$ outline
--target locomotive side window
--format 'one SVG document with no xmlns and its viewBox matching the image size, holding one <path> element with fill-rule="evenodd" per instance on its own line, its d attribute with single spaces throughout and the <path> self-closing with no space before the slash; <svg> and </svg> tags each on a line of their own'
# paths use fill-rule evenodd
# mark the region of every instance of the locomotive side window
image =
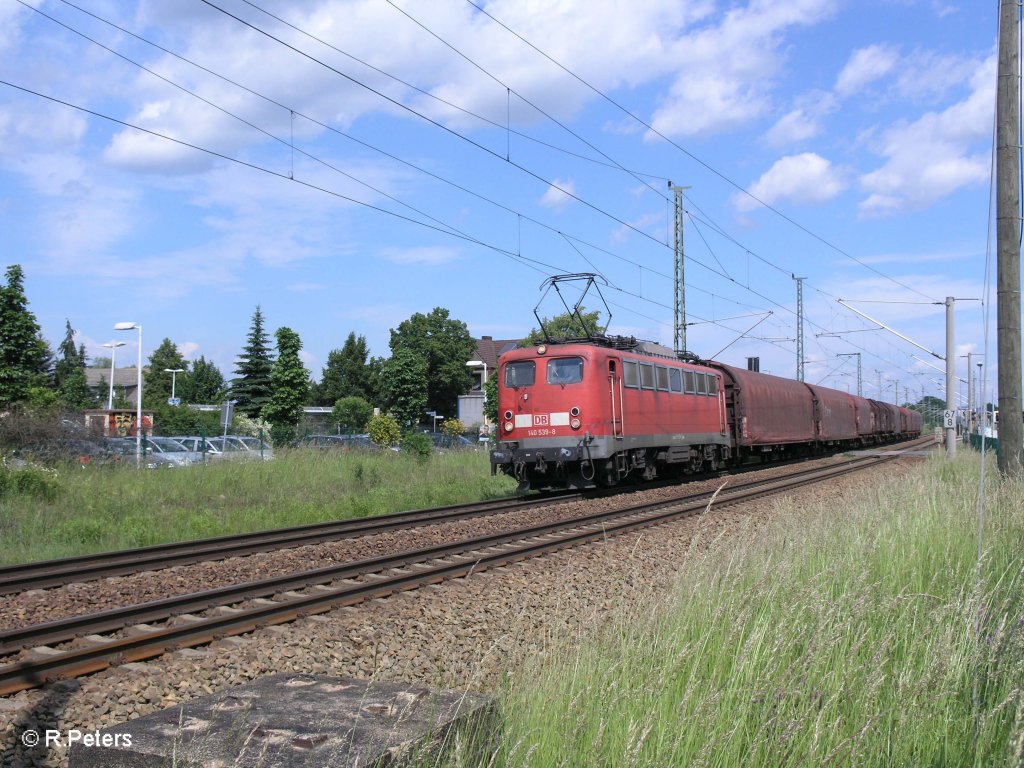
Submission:
<svg viewBox="0 0 1024 768">
<path fill-rule="evenodd" d="M 670 388 L 671 392 L 682 393 L 682 370 L 675 368 L 669 369 L 670 383 Z"/>
<path fill-rule="evenodd" d="M 656 377 L 657 389 L 661 391 L 669 391 L 669 373 L 668 368 L 661 366 L 656 366 Z"/>
<path fill-rule="evenodd" d="M 583 359 L 578 357 L 550 359 L 547 364 L 547 383 L 563 385 L 582 382 L 583 376 Z"/>
<path fill-rule="evenodd" d="M 696 381 L 696 393 L 700 395 L 706 395 L 707 393 L 706 377 L 704 373 L 697 372 L 695 375 Z"/>
<path fill-rule="evenodd" d="M 625 387 L 632 388 L 639 388 L 639 379 L 638 366 L 637 362 L 633 361 L 624 360 L 622 364 L 623 366 L 623 382 Z"/>
<path fill-rule="evenodd" d="M 654 366 L 651 364 L 640 363 L 640 371 L 641 389 L 655 389 L 655 381 Z"/>
<path fill-rule="evenodd" d="M 717 397 L 718 393 L 718 378 L 712 375 L 708 375 L 708 395 L 710 396 Z"/>
<path fill-rule="evenodd" d="M 688 394 L 693 394 L 696 392 L 695 385 L 695 373 L 689 370 L 685 370 L 684 375 L 685 387 L 684 391 Z"/>
<path fill-rule="evenodd" d="M 505 387 L 516 388 L 526 386 L 532 386 L 535 382 L 535 363 L 531 361 L 508 363 L 505 368 Z"/>
</svg>

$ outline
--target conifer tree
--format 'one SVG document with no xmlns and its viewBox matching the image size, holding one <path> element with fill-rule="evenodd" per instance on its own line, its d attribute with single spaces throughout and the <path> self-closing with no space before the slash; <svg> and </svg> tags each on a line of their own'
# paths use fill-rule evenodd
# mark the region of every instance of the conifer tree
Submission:
<svg viewBox="0 0 1024 768">
<path fill-rule="evenodd" d="M 258 418 L 263 408 L 269 401 L 272 393 L 271 373 L 275 362 L 270 352 L 269 338 L 264 328 L 263 314 L 257 304 L 246 345 L 238 359 L 236 371 L 237 377 L 231 383 L 231 396 L 236 402 L 237 410 L 252 418 Z"/>
<path fill-rule="evenodd" d="M 28 302 L 24 292 L 24 275 L 20 265 L 11 265 L 5 272 L 6 284 L 0 285 L 0 412 L 11 405 L 27 401 L 32 387 L 44 387 L 48 384 L 45 372 L 49 347 L 41 336 L 39 326 L 34 315 L 28 308 Z"/>
</svg>

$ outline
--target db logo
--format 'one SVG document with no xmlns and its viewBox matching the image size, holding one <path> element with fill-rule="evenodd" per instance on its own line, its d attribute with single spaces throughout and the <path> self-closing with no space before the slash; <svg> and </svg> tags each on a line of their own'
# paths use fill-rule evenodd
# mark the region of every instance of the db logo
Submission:
<svg viewBox="0 0 1024 768">
<path fill-rule="evenodd" d="M 549 414 L 537 414 L 533 416 L 533 426 L 549 426 Z"/>
</svg>

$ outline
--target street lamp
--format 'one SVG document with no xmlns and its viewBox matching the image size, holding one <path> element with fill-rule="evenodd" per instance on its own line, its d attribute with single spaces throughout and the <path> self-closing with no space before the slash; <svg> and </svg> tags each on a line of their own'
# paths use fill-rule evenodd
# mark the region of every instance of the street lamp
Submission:
<svg viewBox="0 0 1024 768">
<path fill-rule="evenodd" d="M 483 393 L 483 401 L 484 407 L 483 423 L 487 425 L 486 408 L 486 404 L 487 400 L 486 395 L 487 371 L 487 365 L 485 361 L 479 360 L 471 360 L 466 363 L 467 366 L 476 368 L 482 366 L 483 372 L 481 386 L 481 390 Z"/>
<path fill-rule="evenodd" d="M 108 406 L 108 410 L 113 410 L 113 396 L 114 390 L 115 360 L 116 348 L 125 345 L 125 342 L 116 341 L 112 341 L 101 346 L 112 349 L 111 358 L 111 372 L 109 385 Z"/>
<path fill-rule="evenodd" d="M 164 372 L 172 372 L 172 390 L 171 397 L 169 403 L 170 405 L 175 406 L 179 404 L 176 401 L 175 395 L 176 373 L 179 372 L 184 372 L 185 369 L 163 369 Z"/>
<path fill-rule="evenodd" d="M 115 324 L 114 329 L 119 331 L 138 330 L 137 385 L 136 433 L 136 457 L 138 466 L 141 466 L 142 414 L 142 325 L 134 322 L 120 322 Z"/>
</svg>

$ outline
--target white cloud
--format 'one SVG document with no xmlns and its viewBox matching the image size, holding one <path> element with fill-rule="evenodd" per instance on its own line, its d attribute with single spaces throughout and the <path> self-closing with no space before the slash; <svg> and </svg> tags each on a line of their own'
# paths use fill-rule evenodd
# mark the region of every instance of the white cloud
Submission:
<svg viewBox="0 0 1024 768">
<path fill-rule="evenodd" d="M 824 203 L 840 194 L 846 187 L 843 172 L 834 166 L 826 159 L 814 153 L 804 153 L 781 158 L 749 188 L 750 195 L 770 206 L 785 200 L 801 203 Z M 752 211 L 760 205 L 748 195 L 738 193 L 733 196 L 733 203 L 739 211 Z"/>
<path fill-rule="evenodd" d="M 874 150 L 886 160 L 882 166 L 862 176 L 859 182 L 868 195 L 859 206 L 864 215 L 886 215 L 900 210 L 925 207 L 963 187 L 984 183 L 989 177 L 990 158 L 986 144 L 991 131 L 995 76 L 995 56 L 979 64 L 971 81 L 972 91 L 965 99 L 939 112 L 929 112 L 915 121 L 901 123 L 883 132 L 875 143 Z"/>
<path fill-rule="evenodd" d="M 541 206 L 558 211 L 563 210 L 569 203 L 573 202 L 576 189 L 574 182 L 567 180 L 555 179 L 538 202 Z"/>
<path fill-rule="evenodd" d="M 765 139 L 770 146 L 783 147 L 802 143 L 821 134 L 821 120 L 837 109 L 837 100 L 830 93 L 813 93 L 799 99 L 793 109 L 777 121 L 767 133 Z"/>
<path fill-rule="evenodd" d="M 393 248 L 383 249 L 380 254 L 383 259 L 400 265 L 418 265 L 436 266 L 446 264 L 461 258 L 460 252 L 456 248 L 440 247 L 418 247 L 405 249 Z"/>
<path fill-rule="evenodd" d="M 896 65 L 899 59 L 899 50 L 893 46 L 877 44 L 855 51 L 837 78 L 835 89 L 840 96 L 848 97 L 860 91 L 868 85 L 888 75 Z"/>
<path fill-rule="evenodd" d="M 766 113 L 770 106 L 770 91 L 784 61 L 782 34 L 788 27 L 810 25 L 820 22 L 836 10 L 836 3 L 826 0 L 754 0 L 744 7 L 734 8 L 726 13 L 720 24 L 682 36 L 674 47 L 674 60 L 678 76 L 652 118 L 655 129 L 669 136 L 705 135 L 724 130 L 732 130 Z"/>
<path fill-rule="evenodd" d="M 195 342 L 185 342 L 177 344 L 177 349 L 181 356 L 187 360 L 193 359 L 194 353 L 199 350 L 201 345 Z"/>
<path fill-rule="evenodd" d="M 636 234 L 636 230 L 645 232 L 660 241 L 664 240 L 666 222 L 664 213 L 647 213 L 627 222 L 629 226 L 621 225 L 611 232 L 610 242 L 617 244 L 623 243 L 632 235 Z"/>
</svg>

